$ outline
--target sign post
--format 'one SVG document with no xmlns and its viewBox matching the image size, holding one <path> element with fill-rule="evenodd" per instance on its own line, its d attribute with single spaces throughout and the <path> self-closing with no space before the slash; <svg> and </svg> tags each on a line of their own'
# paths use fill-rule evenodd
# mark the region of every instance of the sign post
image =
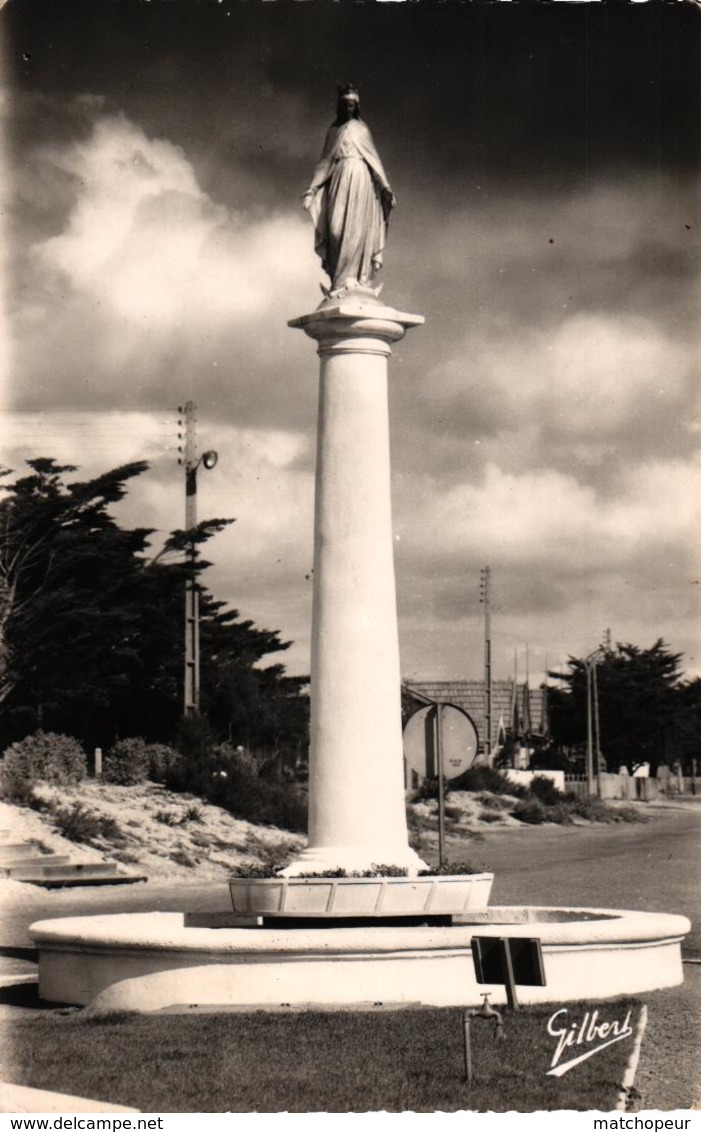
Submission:
<svg viewBox="0 0 701 1132">
<path fill-rule="evenodd" d="M 478 748 L 478 734 L 473 721 L 463 710 L 454 705 L 434 702 L 414 713 L 407 722 L 404 731 L 404 756 L 411 769 L 425 778 L 438 778 L 438 809 L 439 865 L 445 864 L 445 782 L 459 777 L 475 760 Z"/>
<path fill-rule="evenodd" d="M 445 864 L 445 815 L 444 811 L 445 799 L 444 767 L 443 758 L 442 717 L 443 704 L 437 703 L 435 709 L 436 743 L 438 782 L 438 824 L 439 846 L 439 868 Z"/>
<path fill-rule="evenodd" d="M 476 980 L 479 984 L 500 984 L 505 986 L 509 1006 L 514 1011 L 518 1009 L 516 986 L 545 986 L 546 982 L 540 940 L 536 938 L 513 937 L 473 936 L 471 943 Z"/>
</svg>

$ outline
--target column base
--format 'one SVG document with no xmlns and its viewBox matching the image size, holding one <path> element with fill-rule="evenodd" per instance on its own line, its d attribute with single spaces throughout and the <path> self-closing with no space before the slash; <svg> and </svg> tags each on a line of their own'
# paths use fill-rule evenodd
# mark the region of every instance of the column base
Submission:
<svg viewBox="0 0 701 1132">
<path fill-rule="evenodd" d="M 340 869 L 344 870 L 348 873 L 369 871 L 382 866 L 389 866 L 408 869 L 410 876 L 429 867 L 409 845 L 397 847 L 383 846 L 368 849 L 359 847 L 341 846 L 320 846 L 307 848 L 288 866 L 278 874 L 284 877 L 294 877 Z"/>
</svg>

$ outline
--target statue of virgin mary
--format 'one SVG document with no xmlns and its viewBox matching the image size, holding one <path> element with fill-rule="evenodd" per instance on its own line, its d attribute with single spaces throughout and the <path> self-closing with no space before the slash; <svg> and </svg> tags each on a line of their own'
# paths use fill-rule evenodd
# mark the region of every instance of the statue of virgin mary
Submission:
<svg viewBox="0 0 701 1132">
<path fill-rule="evenodd" d="M 360 119 L 358 90 L 348 84 L 339 90 L 336 119 L 328 131 L 322 153 L 309 187 L 302 198 L 304 208 L 310 212 L 315 228 L 315 249 L 331 281 L 330 290 L 324 292 L 331 297 L 356 288 L 371 289 L 372 280 L 381 266 L 389 216 L 396 202 L 368 128 Z"/>
</svg>

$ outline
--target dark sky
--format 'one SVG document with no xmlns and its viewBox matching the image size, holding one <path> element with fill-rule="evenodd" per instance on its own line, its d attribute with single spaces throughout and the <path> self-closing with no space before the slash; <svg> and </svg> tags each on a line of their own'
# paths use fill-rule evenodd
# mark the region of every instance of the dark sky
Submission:
<svg viewBox="0 0 701 1132">
<path fill-rule="evenodd" d="M 115 421 L 129 418 L 133 454 L 153 460 L 153 473 L 132 521 L 163 528 L 179 524 L 179 490 L 171 457 L 153 458 L 163 412 L 189 396 L 198 402 L 202 433 L 224 453 L 216 474 L 208 478 L 213 510 L 239 518 L 215 560 L 222 596 L 306 646 L 316 388 L 310 345 L 285 322 L 317 305 L 322 278 L 300 202 L 334 113 L 336 82 L 358 82 L 365 116 L 398 199 L 385 254 L 384 297 L 397 308 L 426 315 L 426 326 L 400 345 L 392 362 L 391 407 L 397 561 L 405 670 L 420 675 L 479 672 L 477 575 L 489 560 L 500 599 L 498 675 L 510 671 L 515 645 L 555 656 L 594 649 L 604 628 L 645 647 L 662 634 L 691 658 L 699 656 L 691 582 L 701 568 L 694 553 L 698 463 L 701 8 L 686 0 L 667 3 L 384 3 L 343 0 L 8 0 L 0 13 L 10 91 L 8 111 L 14 264 L 12 401 L 18 423 L 12 460 L 31 454 L 38 437 L 75 463 L 115 463 L 127 453 Z"/>
<path fill-rule="evenodd" d="M 235 146 L 241 114 L 256 116 L 247 157 L 279 174 L 275 189 L 284 194 L 306 169 L 302 152 L 292 152 L 283 167 L 276 152 L 278 135 L 300 134 L 307 124 L 332 115 L 334 83 L 351 78 L 361 85 L 365 111 L 396 173 L 435 190 L 436 180 L 446 178 L 445 193 L 455 192 L 468 168 L 489 186 L 506 178 L 526 191 L 542 182 L 564 189 L 604 167 L 684 170 L 697 161 L 699 151 L 701 18 L 693 5 L 682 2 L 625 4 L 567 3 L 375 3 L 346 0 L 221 0 L 51 0 L 9 0 L 2 13 L 16 90 L 58 98 L 92 91 L 105 97 L 105 108 L 123 110 L 149 131 L 161 132 L 187 146 L 205 168 L 210 147 L 228 136 Z M 48 110 L 44 121 L 31 120 L 32 140 L 58 127 Z M 225 182 L 215 187 L 226 200 Z"/>
</svg>

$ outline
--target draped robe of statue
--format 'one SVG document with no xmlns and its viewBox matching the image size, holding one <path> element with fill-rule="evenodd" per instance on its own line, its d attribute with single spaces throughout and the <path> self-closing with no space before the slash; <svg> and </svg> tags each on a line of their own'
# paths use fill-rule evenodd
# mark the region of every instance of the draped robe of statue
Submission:
<svg viewBox="0 0 701 1132">
<path fill-rule="evenodd" d="M 309 209 L 315 228 L 315 249 L 331 281 L 331 292 L 337 292 L 346 287 L 369 286 L 375 273 L 381 265 L 386 235 L 387 221 L 381 196 L 382 190 L 391 190 L 369 130 L 362 120 L 352 118 L 345 123 L 332 125 L 327 134 L 322 154 L 309 187 L 315 194 Z"/>
</svg>

